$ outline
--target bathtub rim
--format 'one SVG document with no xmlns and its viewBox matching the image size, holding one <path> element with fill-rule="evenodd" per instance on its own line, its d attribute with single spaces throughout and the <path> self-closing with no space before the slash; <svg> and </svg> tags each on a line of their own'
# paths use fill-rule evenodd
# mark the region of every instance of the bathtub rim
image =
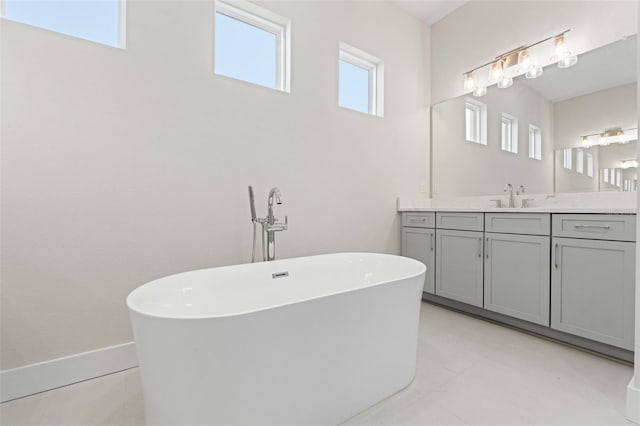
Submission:
<svg viewBox="0 0 640 426">
<path fill-rule="evenodd" d="M 185 274 L 194 273 L 207 270 L 232 268 L 241 266 L 252 265 L 252 263 L 227 265 L 226 266 L 212 267 L 181 272 L 164 276 L 147 282 L 135 288 L 127 295 L 126 304 L 130 315 L 133 314 L 161 320 L 208 320 L 238 317 L 251 314 L 270 310 L 327 297 L 373 288 L 382 285 L 411 279 L 425 274 L 427 269 L 425 264 L 412 258 L 392 254 L 368 252 L 338 252 L 334 253 L 330 253 L 306 256 L 302 256 L 280 259 L 280 261 L 306 258 L 326 257 L 336 255 L 371 255 L 394 258 L 401 258 L 405 261 L 416 264 L 420 267 L 420 273 L 400 275 L 392 279 L 382 281 L 362 287 L 353 288 L 345 291 L 336 291 L 322 294 L 317 296 L 299 299 L 289 303 L 282 303 L 261 307 L 257 309 L 241 310 L 231 313 L 216 315 L 196 315 L 192 316 L 178 315 L 162 315 L 150 313 L 133 306 L 132 295 L 139 289 L 147 285 L 163 280 Z M 266 262 L 257 262 L 257 264 L 262 264 Z"/>
</svg>

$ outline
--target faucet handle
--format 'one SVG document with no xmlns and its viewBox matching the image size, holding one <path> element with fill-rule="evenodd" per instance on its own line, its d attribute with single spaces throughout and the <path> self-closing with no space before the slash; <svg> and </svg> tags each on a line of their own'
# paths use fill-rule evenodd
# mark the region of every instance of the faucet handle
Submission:
<svg viewBox="0 0 640 426">
<path fill-rule="evenodd" d="M 520 185 L 517 190 L 516 194 L 518 195 L 525 194 L 525 189 L 524 185 Z"/>
<path fill-rule="evenodd" d="M 496 203 L 495 207 L 498 208 L 502 208 L 502 200 L 500 199 L 491 199 L 490 201 L 494 202 Z"/>
<path fill-rule="evenodd" d="M 504 188 L 504 192 L 508 192 L 513 190 L 513 186 L 509 183 L 505 184 Z"/>
<path fill-rule="evenodd" d="M 287 225 L 288 225 L 288 217 L 289 216 L 285 215 L 285 220 L 284 224 Z"/>
<path fill-rule="evenodd" d="M 522 208 L 526 208 L 530 207 L 529 204 L 530 201 L 534 201 L 534 199 L 528 198 L 524 198 L 526 199 L 522 199 L 521 202 L 522 203 L 521 206 Z"/>
</svg>

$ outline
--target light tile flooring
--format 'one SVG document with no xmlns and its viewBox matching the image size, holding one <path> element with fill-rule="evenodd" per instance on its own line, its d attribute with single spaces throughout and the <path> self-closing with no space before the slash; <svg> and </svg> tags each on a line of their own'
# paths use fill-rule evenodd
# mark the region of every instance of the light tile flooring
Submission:
<svg viewBox="0 0 640 426">
<path fill-rule="evenodd" d="M 552 342 L 435 306 L 422 303 L 417 375 L 410 386 L 346 422 L 344 426 L 377 425 L 614 425 L 631 424 L 624 419 L 626 386 L 633 373 L 631 367 Z M 141 393 L 137 368 L 2 404 L 0 408 L 0 425 L 10 425 L 144 425 Z"/>
</svg>

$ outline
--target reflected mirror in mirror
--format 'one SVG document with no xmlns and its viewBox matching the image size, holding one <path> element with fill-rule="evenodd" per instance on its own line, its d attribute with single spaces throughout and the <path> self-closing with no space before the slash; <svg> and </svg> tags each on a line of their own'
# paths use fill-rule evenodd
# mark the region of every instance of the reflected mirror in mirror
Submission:
<svg viewBox="0 0 640 426">
<path fill-rule="evenodd" d="M 491 85 L 485 96 L 475 97 L 470 93 L 432 106 L 432 193 L 434 197 L 497 194 L 505 184 L 524 185 L 529 193 L 608 191 L 635 191 L 637 187 L 637 107 L 636 103 L 637 69 L 636 62 L 637 36 L 632 36 L 580 55 L 577 65 L 561 70 L 555 65 L 547 66 L 541 78 L 527 79 L 523 76 L 516 78 L 512 87 L 503 89 Z"/>
</svg>

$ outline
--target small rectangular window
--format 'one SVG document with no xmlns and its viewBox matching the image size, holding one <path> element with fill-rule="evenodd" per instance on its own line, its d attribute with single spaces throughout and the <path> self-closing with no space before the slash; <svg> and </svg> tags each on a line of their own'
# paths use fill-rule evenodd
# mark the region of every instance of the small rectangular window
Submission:
<svg viewBox="0 0 640 426">
<path fill-rule="evenodd" d="M 541 130 L 536 126 L 529 124 L 529 158 L 539 160 L 541 160 Z"/>
<path fill-rule="evenodd" d="M 467 98 L 465 102 L 465 137 L 467 141 L 483 145 L 487 145 L 487 134 L 486 130 L 487 126 L 487 108 L 486 104 L 480 102 L 469 98 Z"/>
<path fill-rule="evenodd" d="M 290 70 L 290 21 L 267 10 L 248 2 L 234 1 L 232 4 L 220 0 L 216 2 L 215 25 L 215 73 L 221 75 L 282 91 L 289 92 Z"/>
<path fill-rule="evenodd" d="M 563 150 L 563 167 L 568 170 L 572 170 L 572 149 L 570 148 L 566 148 L 564 149 Z"/>
<path fill-rule="evenodd" d="M 593 159 L 593 155 L 589 153 L 586 154 L 587 166 L 587 176 L 592 178 L 593 176 L 594 164 Z"/>
<path fill-rule="evenodd" d="M 508 114 L 503 113 L 501 123 L 501 137 L 502 145 L 501 143 L 502 150 L 516 154 L 518 153 L 518 122 L 517 118 Z"/>
<path fill-rule="evenodd" d="M 621 182 L 622 174 L 620 169 L 616 169 L 616 181 L 615 185 L 618 187 L 621 187 Z"/>
<path fill-rule="evenodd" d="M 605 183 L 609 183 L 609 169 L 602 169 L 603 180 Z"/>
<path fill-rule="evenodd" d="M 79 1 L 61 0 L 36 1 L 14 0 L 4 0 L 2 14 L 4 18 L 79 38 L 115 47 L 124 48 L 124 26 L 125 13 L 124 0 Z"/>
<path fill-rule="evenodd" d="M 584 170 L 584 151 L 581 149 L 577 149 L 576 152 L 576 172 L 582 174 Z"/>
<path fill-rule="evenodd" d="M 383 116 L 384 72 L 383 61 L 367 53 L 345 43 L 340 43 L 339 48 L 338 73 L 339 73 L 338 106 L 381 117 Z"/>
</svg>

